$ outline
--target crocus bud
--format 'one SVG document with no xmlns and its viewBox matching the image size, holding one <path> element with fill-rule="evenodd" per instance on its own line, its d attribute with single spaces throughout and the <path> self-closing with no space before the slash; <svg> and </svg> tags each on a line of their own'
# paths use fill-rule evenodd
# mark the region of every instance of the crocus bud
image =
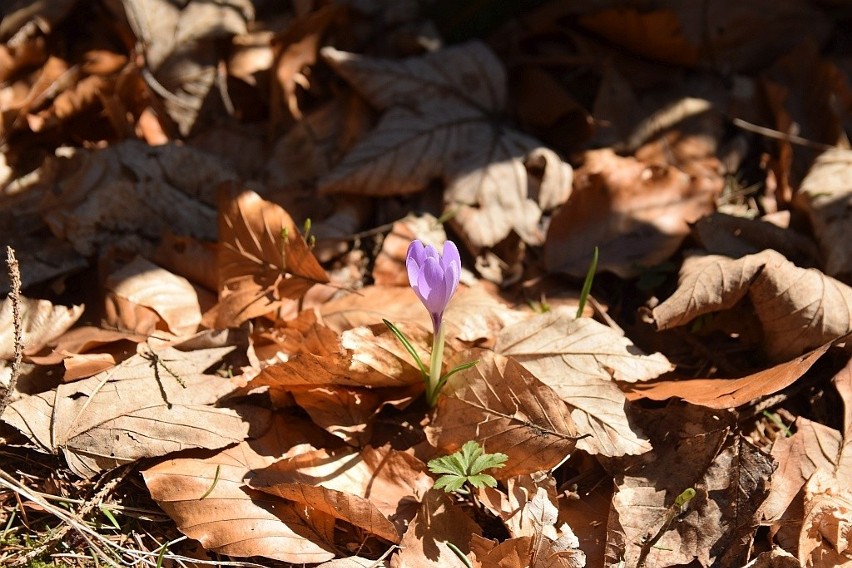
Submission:
<svg viewBox="0 0 852 568">
<path fill-rule="evenodd" d="M 444 311 L 458 286 L 461 272 L 461 262 L 459 252 L 455 244 L 451 241 L 446 241 L 441 255 L 432 245 L 424 245 L 420 240 L 413 240 L 409 246 L 406 257 L 406 266 L 410 284 L 415 293 L 430 313 L 435 331 L 439 330 Z"/>
</svg>

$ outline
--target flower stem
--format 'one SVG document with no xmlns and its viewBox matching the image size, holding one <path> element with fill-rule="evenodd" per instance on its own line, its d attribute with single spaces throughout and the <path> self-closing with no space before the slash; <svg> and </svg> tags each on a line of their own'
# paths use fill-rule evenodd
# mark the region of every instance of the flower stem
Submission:
<svg viewBox="0 0 852 568">
<path fill-rule="evenodd" d="M 429 372 L 429 378 L 426 391 L 427 401 L 430 407 L 436 405 L 441 376 L 443 355 L 445 339 L 443 323 L 438 323 L 434 330 L 432 351 L 431 356 Z"/>
</svg>

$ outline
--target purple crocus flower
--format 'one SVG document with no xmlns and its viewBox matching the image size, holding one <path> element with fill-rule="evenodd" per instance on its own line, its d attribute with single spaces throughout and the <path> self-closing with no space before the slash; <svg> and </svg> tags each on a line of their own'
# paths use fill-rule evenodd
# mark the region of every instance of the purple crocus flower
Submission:
<svg viewBox="0 0 852 568">
<path fill-rule="evenodd" d="M 409 246 L 406 257 L 406 266 L 411 287 L 429 312 L 432 320 L 435 333 L 439 331 L 444 311 L 457 289 L 461 272 L 461 262 L 459 252 L 455 244 L 449 240 L 445 241 L 441 255 L 432 245 L 425 245 L 419 240 L 413 240 Z"/>
</svg>

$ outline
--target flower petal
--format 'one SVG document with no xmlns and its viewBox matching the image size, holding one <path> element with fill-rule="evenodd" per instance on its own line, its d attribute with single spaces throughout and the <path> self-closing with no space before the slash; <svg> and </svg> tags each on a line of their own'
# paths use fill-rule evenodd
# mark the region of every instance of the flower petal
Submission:
<svg viewBox="0 0 852 568">
<path fill-rule="evenodd" d="M 408 274 L 409 282 L 412 288 L 416 290 L 420 269 L 426 257 L 424 245 L 420 240 L 413 240 L 409 245 L 406 256 L 406 267 Z"/>
<path fill-rule="evenodd" d="M 432 257 L 428 257 L 421 268 L 418 279 L 418 287 L 415 291 L 429 312 L 434 315 L 443 313 L 447 303 L 447 290 L 444 278 L 444 272 L 438 260 Z"/>
</svg>

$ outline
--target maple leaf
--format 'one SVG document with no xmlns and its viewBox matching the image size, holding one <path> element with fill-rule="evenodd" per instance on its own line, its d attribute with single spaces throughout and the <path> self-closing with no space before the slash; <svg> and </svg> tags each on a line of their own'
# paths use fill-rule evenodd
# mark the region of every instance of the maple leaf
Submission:
<svg viewBox="0 0 852 568">
<path fill-rule="evenodd" d="M 554 208 L 566 200 L 571 192 L 571 169 L 551 151 L 541 147 L 537 140 L 507 127 L 495 118 L 504 108 L 507 96 L 506 73 L 499 60 L 480 42 L 472 42 L 421 57 L 398 61 L 375 59 L 342 52 L 329 47 L 323 49 L 322 54 L 332 67 L 374 106 L 385 111 L 377 127 L 360 141 L 329 174 L 319 180 L 322 193 L 364 193 L 372 195 L 399 195 L 423 190 L 435 177 L 446 181 L 444 205 L 455 214 L 452 220 L 475 247 L 491 247 L 514 231 L 528 244 L 542 244 L 543 236 L 539 224 L 542 211 Z"/>
</svg>

